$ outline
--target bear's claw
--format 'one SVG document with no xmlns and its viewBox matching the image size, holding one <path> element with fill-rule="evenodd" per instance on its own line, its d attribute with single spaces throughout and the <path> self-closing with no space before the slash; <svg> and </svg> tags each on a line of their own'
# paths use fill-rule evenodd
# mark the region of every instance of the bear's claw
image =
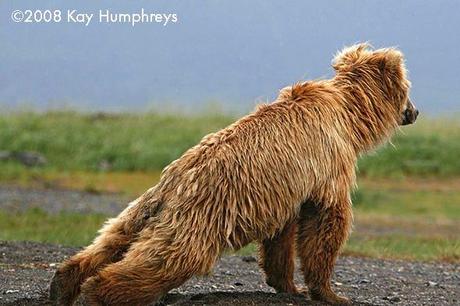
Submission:
<svg viewBox="0 0 460 306">
<path fill-rule="evenodd" d="M 352 301 L 346 297 L 340 296 L 334 293 L 331 289 L 327 290 L 310 289 L 309 291 L 311 299 L 313 300 L 322 301 L 332 305 L 341 306 L 347 306 L 352 305 Z"/>
</svg>

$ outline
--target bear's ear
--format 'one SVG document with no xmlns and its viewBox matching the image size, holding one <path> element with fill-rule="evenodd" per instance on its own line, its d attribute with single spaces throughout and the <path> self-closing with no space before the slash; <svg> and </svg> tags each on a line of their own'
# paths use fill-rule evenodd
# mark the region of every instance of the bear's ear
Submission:
<svg viewBox="0 0 460 306">
<path fill-rule="evenodd" d="M 379 67 L 382 72 L 385 72 L 389 70 L 392 71 L 397 71 L 401 68 L 404 68 L 404 58 L 402 52 L 394 48 L 386 48 L 388 49 L 377 50 L 376 53 L 381 55 L 378 57 L 379 63 Z"/>
<path fill-rule="evenodd" d="M 359 63 L 364 60 L 371 51 L 371 45 L 367 43 L 361 43 L 348 47 L 344 48 L 343 50 L 338 52 L 332 62 L 332 66 L 336 72 L 345 71 L 351 70 L 354 65 Z"/>
</svg>

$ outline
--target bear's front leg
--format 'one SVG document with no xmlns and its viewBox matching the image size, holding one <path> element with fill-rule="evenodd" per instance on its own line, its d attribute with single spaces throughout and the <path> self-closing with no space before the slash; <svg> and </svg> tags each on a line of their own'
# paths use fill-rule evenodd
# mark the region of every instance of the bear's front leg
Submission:
<svg viewBox="0 0 460 306">
<path fill-rule="evenodd" d="M 304 275 L 305 282 L 309 289 L 310 296 L 314 300 L 320 300 L 335 305 L 351 305 L 350 300 L 334 293 L 331 287 L 331 279 L 336 259 L 340 249 L 348 237 L 352 221 L 352 215 L 351 204 L 347 197 L 347 200 L 337 204 L 328 206 L 311 202 L 307 202 L 302 205 L 298 223 L 298 240 L 297 244 L 299 257 L 301 262 L 301 268 Z"/>
<path fill-rule="evenodd" d="M 270 239 L 266 239 L 261 242 L 259 249 L 259 264 L 266 274 L 266 283 L 278 292 L 293 293 L 299 293 L 295 286 L 293 278 L 295 265 L 295 251 L 296 221 L 288 224 L 274 237 Z"/>
</svg>

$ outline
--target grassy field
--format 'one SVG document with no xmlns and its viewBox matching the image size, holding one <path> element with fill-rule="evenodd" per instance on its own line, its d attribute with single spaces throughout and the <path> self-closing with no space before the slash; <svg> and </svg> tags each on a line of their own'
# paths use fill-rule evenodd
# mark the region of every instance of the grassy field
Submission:
<svg viewBox="0 0 460 306">
<path fill-rule="evenodd" d="M 52 170 L 65 171 L 99 171 L 104 168 L 113 171 L 158 171 L 178 157 L 187 149 L 194 145 L 206 134 L 226 126 L 235 119 L 227 116 L 207 114 L 185 116 L 150 113 L 142 115 L 126 114 L 121 115 L 111 114 L 81 114 L 70 112 L 56 112 L 43 114 L 31 113 L 17 113 L 0 116 L 0 150 L 17 151 L 35 151 L 44 155 L 48 160 L 48 165 L 42 169 L 34 169 L 35 173 Z M 402 128 L 393 139 L 393 145 L 387 145 L 376 154 L 372 154 L 362 159 L 359 164 L 360 174 L 368 177 L 435 176 L 447 177 L 460 175 L 460 121 L 451 119 L 426 120 L 420 119 L 416 125 Z M 19 178 L 24 172 L 22 166 L 14 162 L 0 162 L 0 178 L 6 179 Z"/>
<path fill-rule="evenodd" d="M 0 117 L 0 149 L 12 151 L 34 151 L 39 152 L 47 158 L 49 162 L 48 168 L 62 170 L 99 170 L 102 163 L 109 165 L 110 169 L 117 171 L 129 171 L 140 170 L 145 171 L 160 170 L 183 153 L 187 149 L 197 143 L 201 137 L 210 132 L 215 131 L 229 124 L 233 119 L 228 117 L 206 114 L 192 116 L 147 114 L 143 115 L 118 114 L 81 114 L 69 112 L 39 114 L 35 113 L 18 113 Z M 15 171 L 22 171 L 15 168 L 15 164 L 8 164 L 7 173 L 15 175 Z"/>
<path fill-rule="evenodd" d="M 35 151 L 44 155 L 49 162 L 45 167 L 27 168 L 14 161 L 0 161 L 0 182 L 60 188 L 71 188 L 95 192 L 105 191 L 126 193 L 135 197 L 158 181 L 160 170 L 206 134 L 215 131 L 233 121 L 231 117 L 206 114 L 191 116 L 148 114 L 142 115 L 122 115 L 80 114 L 67 112 L 42 114 L 24 113 L 0 116 L 0 150 L 17 151 Z M 415 125 L 404 127 L 394 138 L 392 143 L 359 161 L 359 188 L 354 194 L 355 228 L 344 252 L 349 255 L 426 260 L 443 260 L 460 262 L 460 122 L 452 119 L 422 120 Z M 106 217 L 101 215 L 83 215 L 69 214 L 49 215 L 37 209 L 16 214 L 0 210 L 0 240 L 33 240 L 75 245 L 85 245 L 91 240 Z M 252 253 L 256 248 L 251 245 L 239 252 Z"/>
<path fill-rule="evenodd" d="M 0 240 L 23 240 L 56 243 L 65 245 L 80 246 L 86 245 L 94 238 L 97 231 L 101 226 L 107 217 L 99 214 L 87 215 L 72 213 L 48 214 L 39 209 L 32 209 L 26 212 L 14 214 L 0 210 Z"/>
</svg>

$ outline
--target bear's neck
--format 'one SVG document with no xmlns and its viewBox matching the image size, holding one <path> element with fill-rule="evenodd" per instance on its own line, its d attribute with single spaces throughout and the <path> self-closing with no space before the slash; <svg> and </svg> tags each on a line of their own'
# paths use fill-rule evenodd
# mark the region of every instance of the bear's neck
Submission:
<svg viewBox="0 0 460 306">
<path fill-rule="evenodd" d="M 349 120 L 348 125 L 350 129 L 350 140 L 357 153 L 365 153 L 388 141 L 398 126 L 397 120 L 395 116 L 396 110 L 386 101 L 383 93 L 376 84 L 368 80 L 352 80 L 334 79 L 334 83 L 340 88 L 339 92 L 344 96 L 341 100 L 346 120 Z"/>
</svg>

